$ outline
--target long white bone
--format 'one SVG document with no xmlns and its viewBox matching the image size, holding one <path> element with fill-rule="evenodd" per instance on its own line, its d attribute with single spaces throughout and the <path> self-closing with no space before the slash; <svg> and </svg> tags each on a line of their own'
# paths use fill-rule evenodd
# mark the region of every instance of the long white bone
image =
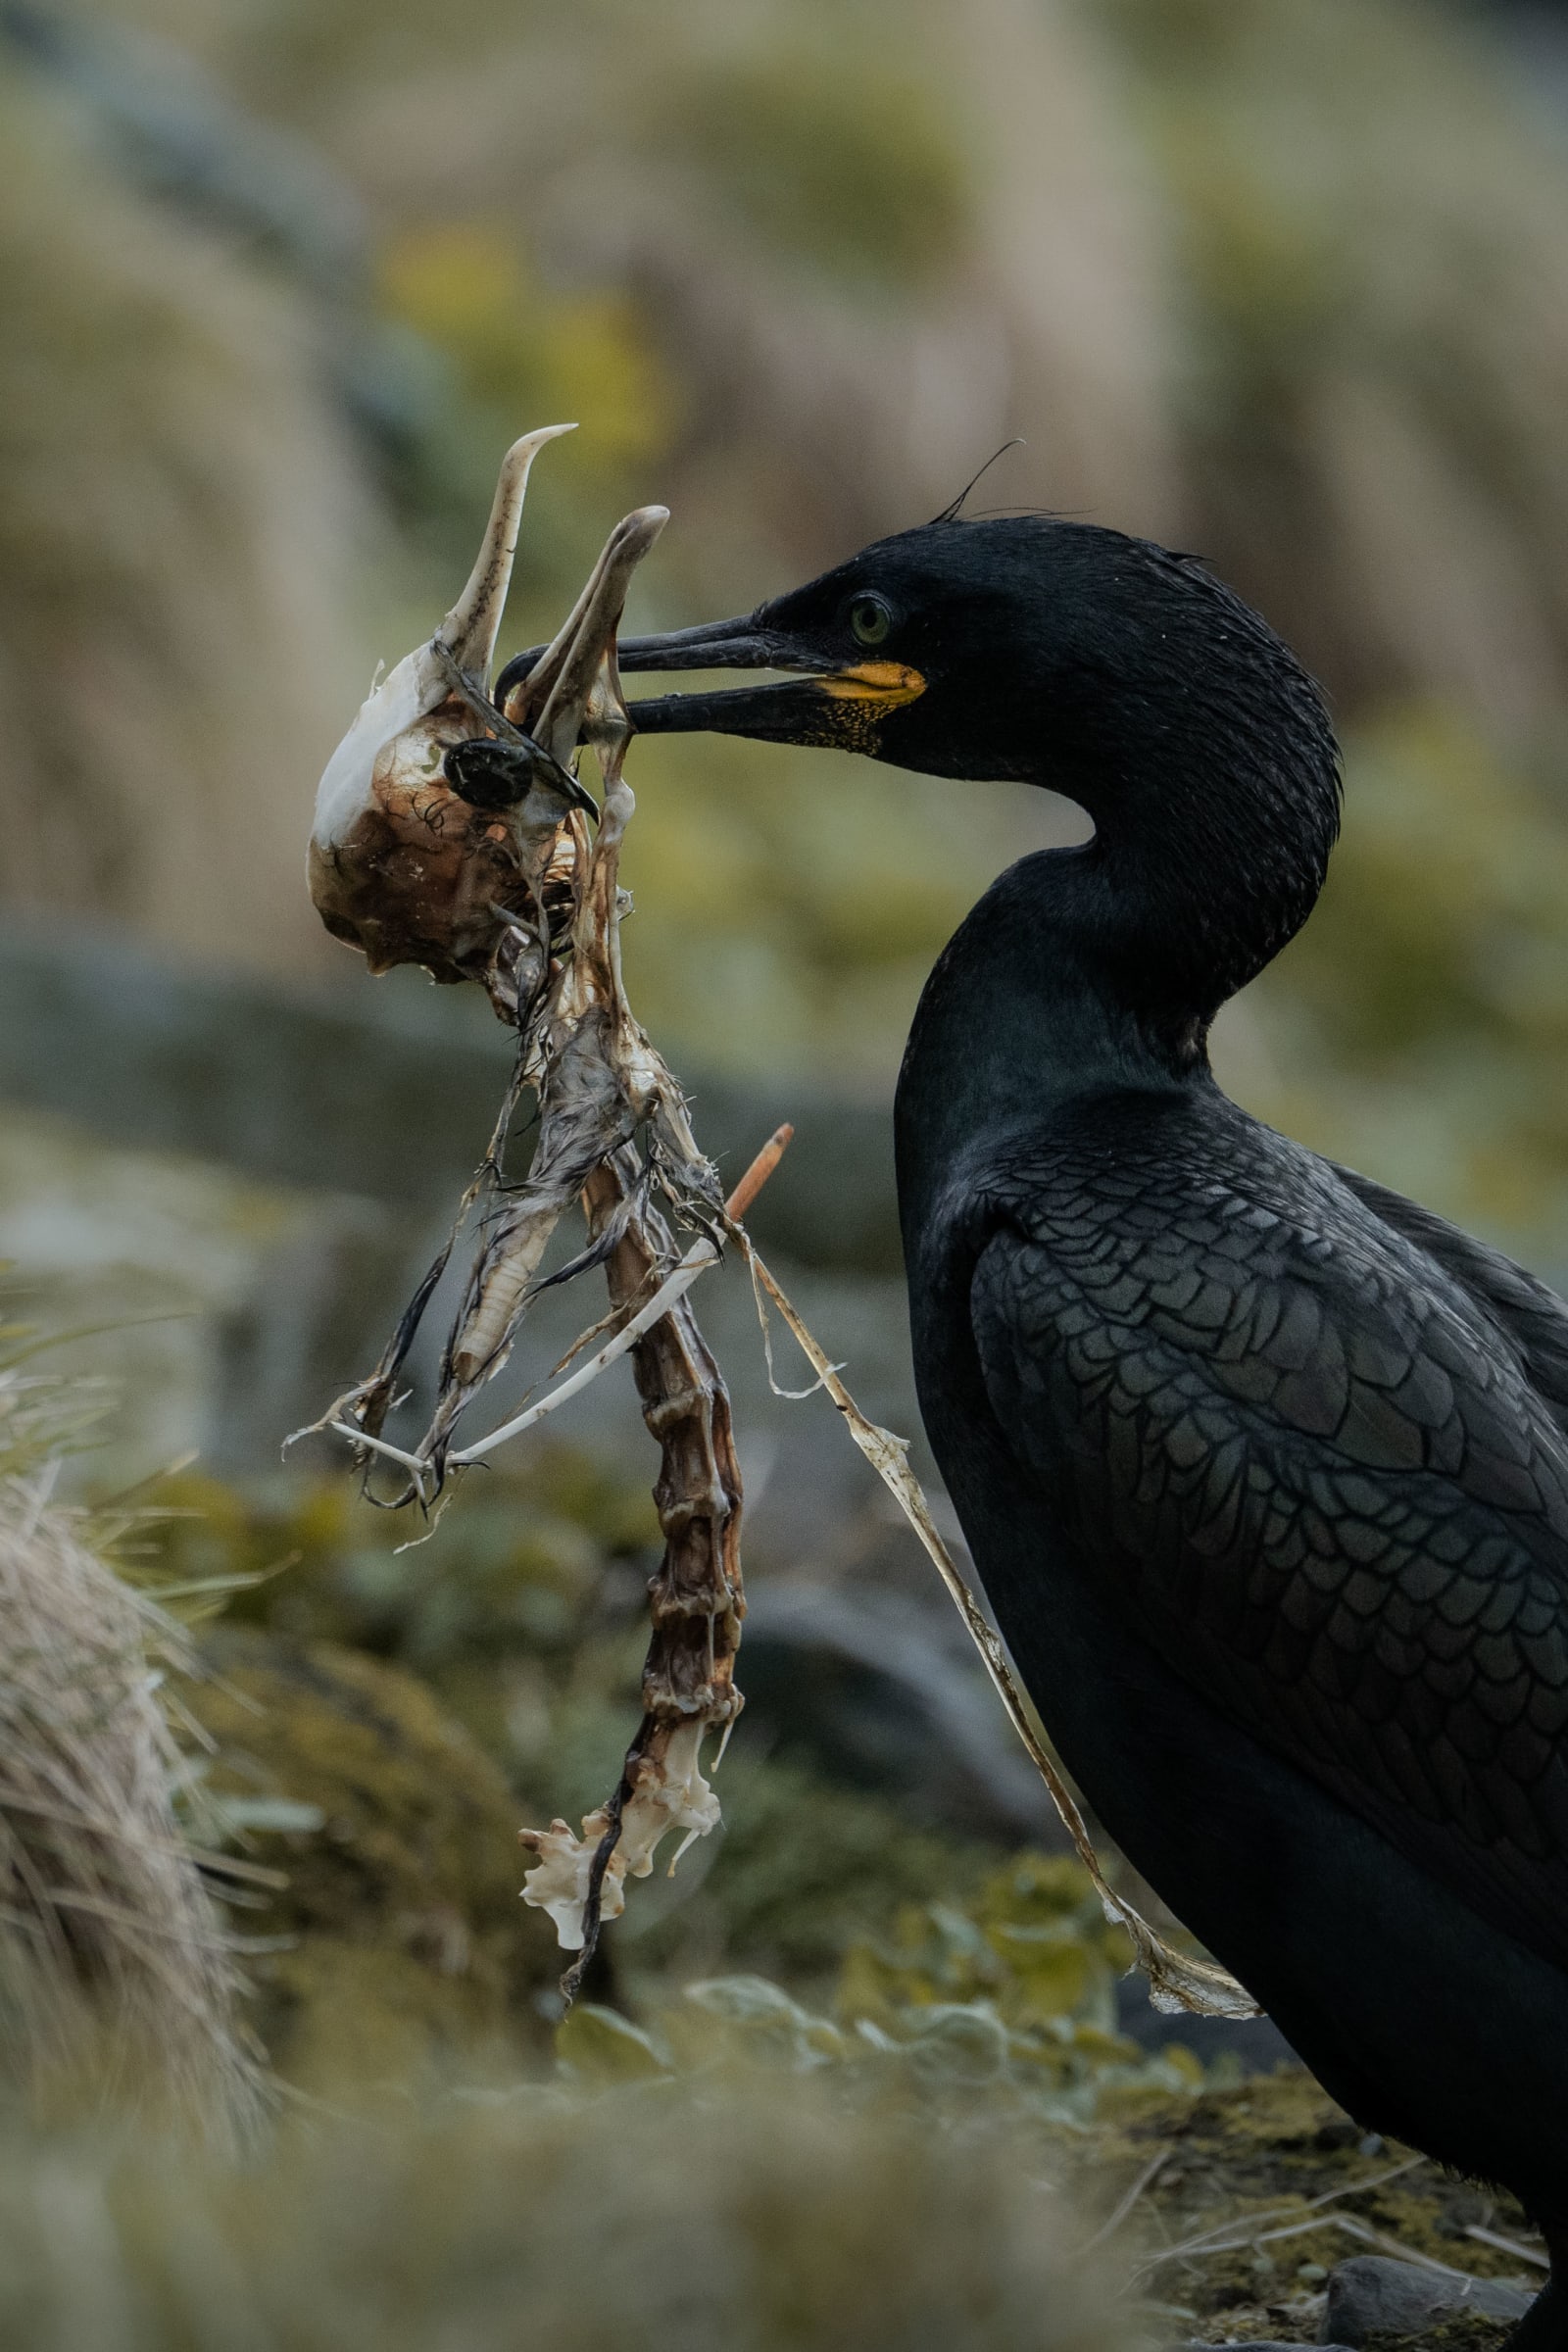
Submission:
<svg viewBox="0 0 1568 2352">
<path fill-rule="evenodd" d="M 691 1249 L 645 1306 L 574 1373 L 537 1402 L 470 1446 L 448 1455 L 449 1466 L 462 1467 L 476 1461 L 515 1436 L 520 1435 L 583 1390 L 651 1329 L 710 1265 L 720 1262 L 718 1250 L 704 1238 Z"/>
</svg>

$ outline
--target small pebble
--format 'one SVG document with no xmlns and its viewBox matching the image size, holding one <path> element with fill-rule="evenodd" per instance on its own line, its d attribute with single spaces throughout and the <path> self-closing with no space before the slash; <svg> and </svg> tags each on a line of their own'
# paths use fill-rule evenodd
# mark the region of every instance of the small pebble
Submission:
<svg viewBox="0 0 1568 2352">
<path fill-rule="evenodd" d="M 1327 2266 L 1308 2260 L 1298 2267 L 1297 2276 L 1301 2282 L 1309 2286 L 1318 2286 L 1328 2278 Z"/>
</svg>

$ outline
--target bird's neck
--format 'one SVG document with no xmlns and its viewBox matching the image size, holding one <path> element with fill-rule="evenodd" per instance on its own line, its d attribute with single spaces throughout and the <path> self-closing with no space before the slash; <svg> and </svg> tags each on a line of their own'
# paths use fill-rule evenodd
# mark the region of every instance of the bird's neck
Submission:
<svg viewBox="0 0 1568 2352">
<path fill-rule="evenodd" d="M 940 957 L 922 996 L 901 1072 L 897 1108 L 900 1182 L 906 1217 L 974 1160 L 1040 1127 L 1075 1100 L 1122 1090 L 1162 1092 L 1209 1083 L 1206 1032 L 1217 1005 L 1265 963 L 1304 918 L 1320 885 L 1322 869 L 1254 859 L 1195 858 L 1190 845 L 1121 845 L 1103 829 L 1084 848 L 1041 853 L 1008 868 L 968 916 Z"/>
</svg>

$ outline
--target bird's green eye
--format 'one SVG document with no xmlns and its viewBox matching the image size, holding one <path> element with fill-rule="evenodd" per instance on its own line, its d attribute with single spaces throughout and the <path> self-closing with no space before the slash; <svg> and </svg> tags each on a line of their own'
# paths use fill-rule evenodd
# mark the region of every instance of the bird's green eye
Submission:
<svg viewBox="0 0 1568 2352">
<path fill-rule="evenodd" d="M 862 595 L 855 599 L 849 610 L 850 625 L 857 640 L 862 645 L 870 646 L 882 643 L 889 635 L 893 622 L 893 614 L 887 604 L 878 596 Z"/>
</svg>

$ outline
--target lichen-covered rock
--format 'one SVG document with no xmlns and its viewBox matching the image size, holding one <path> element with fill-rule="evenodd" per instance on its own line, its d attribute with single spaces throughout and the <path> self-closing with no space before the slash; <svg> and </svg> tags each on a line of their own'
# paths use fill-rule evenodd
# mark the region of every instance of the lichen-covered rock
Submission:
<svg viewBox="0 0 1568 2352">
<path fill-rule="evenodd" d="M 486 2044 L 531 2049 L 543 2031 L 532 1998 L 557 1973 L 548 1930 L 519 1905 L 518 1806 L 498 1770 L 416 1679 L 401 1669 L 328 1643 L 299 1643 L 248 1629 L 224 1627 L 208 1639 L 212 1678 L 194 1692 L 194 1706 L 217 1745 L 207 1784 L 254 1860 L 287 1876 L 266 1908 L 242 1919 L 261 1936 L 287 1939 L 251 1959 L 256 2025 L 278 2071 L 299 2082 L 368 2082 L 454 2063 Z"/>
</svg>

